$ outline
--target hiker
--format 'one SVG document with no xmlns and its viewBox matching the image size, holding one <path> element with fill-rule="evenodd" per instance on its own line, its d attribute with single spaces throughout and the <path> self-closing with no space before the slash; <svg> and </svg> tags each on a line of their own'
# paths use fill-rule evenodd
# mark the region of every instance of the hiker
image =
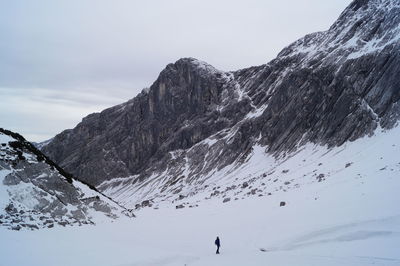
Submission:
<svg viewBox="0 0 400 266">
<path fill-rule="evenodd" d="M 221 254 L 219 252 L 220 244 L 220 240 L 218 236 L 217 237 L 215 241 L 215 245 L 217 246 L 216 254 Z"/>
</svg>

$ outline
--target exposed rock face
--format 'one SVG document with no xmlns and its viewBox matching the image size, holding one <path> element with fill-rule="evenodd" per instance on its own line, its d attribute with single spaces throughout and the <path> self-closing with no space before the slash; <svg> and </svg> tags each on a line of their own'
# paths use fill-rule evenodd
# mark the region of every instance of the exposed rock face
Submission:
<svg viewBox="0 0 400 266">
<path fill-rule="evenodd" d="M 49 160 L 31 144 L 25 140 L 19 135 L 0 128 L 0 225 L 16 230 L 24 228 L 33 229 L 38 229 L 42 227 L 52 227 L 56 225 L 89 224 L 97 222 L 93 216 L 102 215 L 106 218 L 113 219 L 123 214 L 124 209 L 101 194 L 82 183 L 74 179 Z"/>
<path fill-rule="evenodd" d="M 399 112 L 400 80 L 396 77 L 399 72 L 399 46 L 400 22 L 399 3 L 395 1 L 354 1 L 342 14 L 329 30 L 308 35 L 283 50 L 276 59 L 262 68 L 243 70 L 241 74 L 253 75 L 250 85 L 243 84 L 247 93 L 251 96 L 256 106 L 267 106 L 264 112 L 257 122 L 261 123 L 262 143 L 269 146 L 269 150 L 273 151 L 283 148 L 291 148 L 300 140 L 319 142 L 337 146 L 348 140 L 353 140 L 365 134 L 370 134 L 379 122 L 382 127 L 392 127 L 397 120 Z"/>
<path fill-rule="evenodd" d="M 190 58 L 181 59 L 165 68 L 150 88 L 128 102 L 88 116 L 74 129 L 64 131 L 43 147 L 43 151 L 67 170 L 81 177 L 85 180 L 112 195 L 133 195 L 142 200 L 151 195 L 156 196 L 160 193 L 178 194 L 183 186 L 202 184 L 206 178 L 227 165 L 239 165 L 244 162 L 256 144 L 262 146 L 270 153 L 277 154 L 293 150 L 299 145 L 310 142 L 335 146 L 372 133 L 377 127 L 392 128 L 398 120 L 400 113 L 400 53 L 400 3 L 395 0 L 355 0 L 341 15 L 329 30 L 308 35 L 283 49 L 277 58 L 265 65 L 231 72 L 222 72 L 203 62 Z"/>
<path fill-rule="evenodd" d="M 108 178 L 123 177 L 138 173 L 145 169 L 151 159 L 160 158 L 170 151 L 189 148 L 196 143 L 225 128 L 236 124 L 250 109 L 250 99 L 238 103 L 231 88 L 227 82 L 233 75 L 216 70 L 211 66 L 194 59 L 182 59 L 173 64 L 168 65 L 148 91 L 144 91 L 139 95 L 126 103 L 108 109 L 100 113 L 89 115 L 73 130 L 67 130 L 55 137 L 43 150 L 47 154 L 64 168 L 92 184 L 97 185 Z M 221 111 L 221 103 L 225 103 L 228 107 Z"/>
</svg>

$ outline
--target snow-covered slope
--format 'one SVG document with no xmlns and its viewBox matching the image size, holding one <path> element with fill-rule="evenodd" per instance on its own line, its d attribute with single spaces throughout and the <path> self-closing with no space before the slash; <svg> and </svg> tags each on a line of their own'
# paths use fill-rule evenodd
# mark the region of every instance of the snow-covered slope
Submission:
<svg viewBox="0 0 400 266">
<path fill-rule="evenodd" d="M 309 144 L 299 147 L 296 152 L 284 154 L 277 158 L 267 153 L 265 147 L 255 146 L 246 162 L 237 162 L 205 177 L 203 182 L 194 184 L 178 178 L 175 183 L 164 183 L 163 179 L 151 180 L 133 190 L 134 184 L 130 185 L 131 179 L 114 180 L 108 182 L 120 182 L 118 186 L 108 186 L 104 193 L 111 195 L 122 204 L 133 208 L 135 203 L 145 199 L 141 204 L 136 205 L 136 209 L 150 204 L 155 207 L 171 204 L 180 207 L 191 207 L 199 205 L 211 199 L 218 199 L 221 203 L 251 197 L 269 197 L 277 193 L 301 190 L 305 186 L 316 184 L 319 186 L 326 183 L 335 182 L 349 178 L 358 178 L 362 180 L 365 175 L 371 176 L 376 175 L 399 175 L 400 165 L 400 144 L 398 138 L 400 134 L 400 127 L 386 131 L 378 128 L 373 137 L 365 137 L 354 142 L 348 142 L 339 147 L 331 148 L 314 144 Z M 201 143 L 197 145 L 205 145 Z"/>
<path fill-rule="evenodd" d="M 58 225 L 68 225 L 93 223 L 116 218 L 124 215 L 125 209 L 105 196 L 70 176 L 47 158 L 30 143 L 24 140 L 22 136 L 6 130 L 0 129 L 0 225 L 15 230 L 19 230 L 23 228 L 36 229 Z"/>
<path fill-rule="evenodd" d="M 302 266 L 319 265 L 364 266 L 368 265 L 389 266 L 400 265 L 400 208 L 398 204 L 400 187 L 400 127 L 387 131 L 377 130 L 373 137 L 366 137 L 331 150 L 316 146 L 307 146 L 296 154 L 275 161 L 259 149 L 254 152 L 252 159 L 222 180 L 215 179 L 209 180 L 210 190 L 195 194 L 203 201 L 196 203 L 195 197 L 181 200 L 179 204 L 187 202 L 198 207 L 177 209 L 169 204 L 157 201 L 151 208 L 144 208 L 139 211 L 137 219 L 119 219 L 113 223 L 101 224 L 95 227 L 61 228 L 19 233 L 0 229 L 0 249 L 2 253 L 0 265 L 81 266 L 120 266 L 125 265 L 214 266 L 260 266 L 264 265 L 285 266 L 293 265 Z M 249 185 L 238 194 L 226 190 L 226 186 L 241 185 L 240 181 L 234 178 L 247 178 Z M 221 255 L 215 255 L 214 239 L 218 235 L 221 240 Z M 215 185 L 221 193 L 206 200 Z M 252 197 L 245 196 L 255 188 L 262 190 Z M 230 197 L 231 201 L 222 204 L 223 197 Z M 15 249 L 25 256 L 15 256 Z M 259 176 L 252 183 L 250 176 Z M 264 178 L 264 169 L 270 169 Z M 245 199 L 235 201 L 234 197 Z M 280 202 L 286 203 L 282 208 Z"/>
</svg>

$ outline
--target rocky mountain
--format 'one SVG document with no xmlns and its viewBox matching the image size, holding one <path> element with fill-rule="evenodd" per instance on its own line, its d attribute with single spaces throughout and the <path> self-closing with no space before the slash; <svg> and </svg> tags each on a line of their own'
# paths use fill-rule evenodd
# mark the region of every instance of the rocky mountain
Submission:
<svg viewBox="0 0 400 266">
<path fill-rule="evenodd" d="M 125 215 L 132 216 L 128 211 L 97 191 L 94 187 L 86 185 L 67 173 L 45 156 L 30 143 L 21 136 L 8 130 L 0 129 L 0 226 L 4 226 L 14 230 L 19 230 L 23 228 L 36 229 L 46 227 L 50 228 L 59 225 L 63 226 L 70 225 L 92 224 L 98 221 L 112 219 Z"/>
<path fill-rule="evenodd" d="M 74 128 L 60 133 L 42 148 L 43 152 L 68 171 L 97 187 L 112 197 L 126 204 L 140 203 L 147 207 L 155 199 L 174 200 L 178 197 L 195 196 L 198 191 L 215 190 L 215 183 L 229 176 L 233 178 L 240 167 L 253 158 L 260 149 L 277 159 L 290 156 L 307 143 L 330 147 L 339 146 L 362 137 L 372 135 L 377 128 L 390 129 L 396 125 L 400 115 L 400 78 L 400 3 L 396 0 L 354 0 L 327 31 L 310 34 L 298 40 L 282 50 L 275 59 L 267 64 L 231 72 L 220 71 L 206 63 L 192 58 L 185 58 L 167 66 L 152 85 L 130 101 L 88 116 Z M 256 175 L 241 176 L 241 183 L 259 177 L 259 171 Z M 260 176 L 269 174 L 271 169 L 266 164 Z"/>
</svg>

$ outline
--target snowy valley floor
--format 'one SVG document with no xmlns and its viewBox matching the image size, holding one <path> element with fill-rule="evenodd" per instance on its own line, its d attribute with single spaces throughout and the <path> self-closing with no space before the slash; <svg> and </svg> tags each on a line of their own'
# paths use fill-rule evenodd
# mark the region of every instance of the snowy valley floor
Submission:
<svg viewBox="0 0 400 266">
<path fill-rule="evenodd" d="M 135 219 L 124 218 L 110 223 L 102 223 L 92 226 L 57 228 L 32 231 L 12 231 L 0 228 L 0 266 L 36 265 L 41 266 L 75 265 L 90 266 L 177 265 L 275 265 L 317 266 L 326 265 L 400 265 L 400 128 L 370 138 L 366 138 L 321 156 L 322 164 L 330 173 L 324 181 L 308 183 L 287 191 L 278 191 L 269 196 L 253 197 L 222 203 L 219 197 L 201 202 L 197 208 L 175 209 L 175 205 L 163 205 L 158 209 L 146 208 L 138 211 Z M 215 255 L 214 239 L 218 235 L 221 240 L 221 255 Z M 290 170 L 288 179 L 296 178 L 296 170 L 294 165 Z M 285 201 L 287 206 L 279 207 L 280 201 Z M 342 170 L 333 171 L 339 163 Z M 351 166 L 343 167 L 348 162 L 352 162 Z"/>
</svg>

